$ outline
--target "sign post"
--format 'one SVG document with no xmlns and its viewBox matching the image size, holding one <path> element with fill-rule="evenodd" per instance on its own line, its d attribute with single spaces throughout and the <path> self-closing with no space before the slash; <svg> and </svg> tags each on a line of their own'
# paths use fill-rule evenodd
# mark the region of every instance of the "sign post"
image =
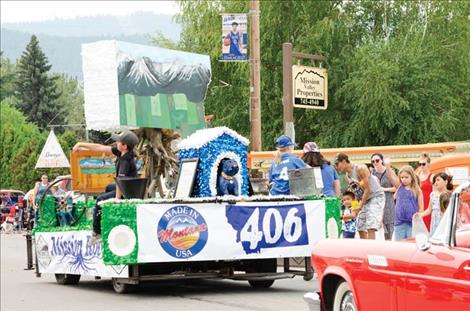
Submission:
<svg viewBox="0 0 470 311">
<path fill-rule="evenodd" d="M 324 62 L 327 58 L 321 55 L 293 52 L 293 44 L 288 42 L 282 44 L 283 56 L 283 121 L 284 133 L 294 139 L 293 135 L 295 134 L 293 113 L 294 103 L 294 95 L 295 89 L 293 87 L 293 71 L 294 67 L 300 67 L 298 66 L 292 66 L 292 58 L 303 59 Z M 315 94 L 297 94 L 304 96 L 311 95 L 308 97 L 304 97 L 304 106 L 309 106 L 301 108 L 307 108 L 326 109 L 327 105 L 327 91 L 324 91 L 325 101 L 325 107 L 320 107 L 320 103 L 318 98 L 310 98 Z M 309 92 L 311 87 L 307 87 L 307 92 Z M 326 77 L 325 79 L 325 86 L 327 89 Z M 300 98 L 300 103 L 303 101 Z M 314 105 L 316 103 L 319 105 Z"/>
</svg>

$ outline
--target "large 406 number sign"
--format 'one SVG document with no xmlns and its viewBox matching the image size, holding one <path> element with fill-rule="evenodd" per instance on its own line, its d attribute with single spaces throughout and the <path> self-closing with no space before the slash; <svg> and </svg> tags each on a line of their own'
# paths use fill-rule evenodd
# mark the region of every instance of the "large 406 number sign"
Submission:
<svg viewBox="0 0 470 311">
<path fill-rule="evenodd" d="M 284 247 L 302 245 L 308 245 L 308 233 L 306 227 L 306 220 L 305 209 L 303 204 L 262 207 L 250 206 L 227 206 L 227 217 L 230 223 L 237 231 L 237 242 L 241 242 L 246 253 L 260 252 L 261 249 L 265 248 Z"/>
</svg>

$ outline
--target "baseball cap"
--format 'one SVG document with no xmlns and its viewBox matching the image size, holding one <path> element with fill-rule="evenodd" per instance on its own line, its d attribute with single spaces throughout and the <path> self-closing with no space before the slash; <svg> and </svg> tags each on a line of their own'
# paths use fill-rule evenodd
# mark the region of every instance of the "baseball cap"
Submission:
<svg viewBox="0 0 470 311">
<path fill-rule="evenodd" d="M 336 156 L 334 162 L 336 166 L 339 162 L 345 161 L 349 163 L 349 158 L 347 154 L 342 153 L 338 153 Z"/>
<path fill-rule="evenodd" d="M 310 152 L 320 152 L 320 150 L 318 146 L 315 142 L 306 142 L 303 148 L 303 152 L 305 153 Z"/>
<path fill-rule="evenodd" d="M 290 146 L 296 146 L 298 145 L 294 143 L 290 137 L 286 135 L 281 135 L 276 141 L 276 147 L 279 148 L 284 148 Z"/>
<path fill-rule="evenodd" d="M 138 144 L 139 140 L 136 134 L 128 130 L 126 130 L 119 133 L 114 133 L 111 135 L 111 139 L 115 141 L 120 142 L 127 145 L 129 148 L 133 148 L 134 146 Z"/>
</svg>

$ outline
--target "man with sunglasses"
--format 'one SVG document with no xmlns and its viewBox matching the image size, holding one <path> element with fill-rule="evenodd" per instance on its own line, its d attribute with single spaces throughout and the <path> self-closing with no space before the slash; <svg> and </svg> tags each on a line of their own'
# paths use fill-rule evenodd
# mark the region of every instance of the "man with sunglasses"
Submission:
<svg viewBox="0 0 470 311">
<path fill-rule="evenodd" d="M 357 200 L 360 201 L 362 200 L 365 190 L 359 183 L 360 180 L 358 172 L 358 165 L 350 162 L 348 155 L 343 153 L 339 153 L 336 157 L 334 162 L 337 169 L 340 173 L 345 174 L 345 178 L 348 183 L 348 190 L 354 193 Z M 367 232 L 366 228 L 366 224 L 367 220 L 366 217 L 366 213 L 362 212 L 357 215 L 356 220 L 357 230 L 359 233 L 361 238 L 366 238 L 367 235 L 363 232 Z"/>
</svg>

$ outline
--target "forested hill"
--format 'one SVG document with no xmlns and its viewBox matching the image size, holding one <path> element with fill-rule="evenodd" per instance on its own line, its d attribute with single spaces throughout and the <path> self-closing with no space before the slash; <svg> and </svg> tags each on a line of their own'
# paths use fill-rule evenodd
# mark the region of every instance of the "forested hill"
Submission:
<svg viewBox="0 0 470 311">
<path fill-rule="evenodd" d="M 41 47 L 52 65 L 51 72 L 64 73 L 82 79 L 81 58 L 80 54 L 81 44 L 94 41 L 112 39 L 142 44 L 148 44 L 149 38 L 158 31 L 168 38 L 178 40 L 180 32 L 180 26 L 173 21 L 170 15 L 157 15 L 150 13 L 137 13 L 132 15 L 123 17 L 109 16 L 84 17 L 66 20 L 57 20 L 42 22 L 6 24 L 2 24 L 1 33 L 1 48 L 3 55 L 13 61 L 19 57 L 25 48 L 33 33 L 37 35 Z"/>
</svg>

